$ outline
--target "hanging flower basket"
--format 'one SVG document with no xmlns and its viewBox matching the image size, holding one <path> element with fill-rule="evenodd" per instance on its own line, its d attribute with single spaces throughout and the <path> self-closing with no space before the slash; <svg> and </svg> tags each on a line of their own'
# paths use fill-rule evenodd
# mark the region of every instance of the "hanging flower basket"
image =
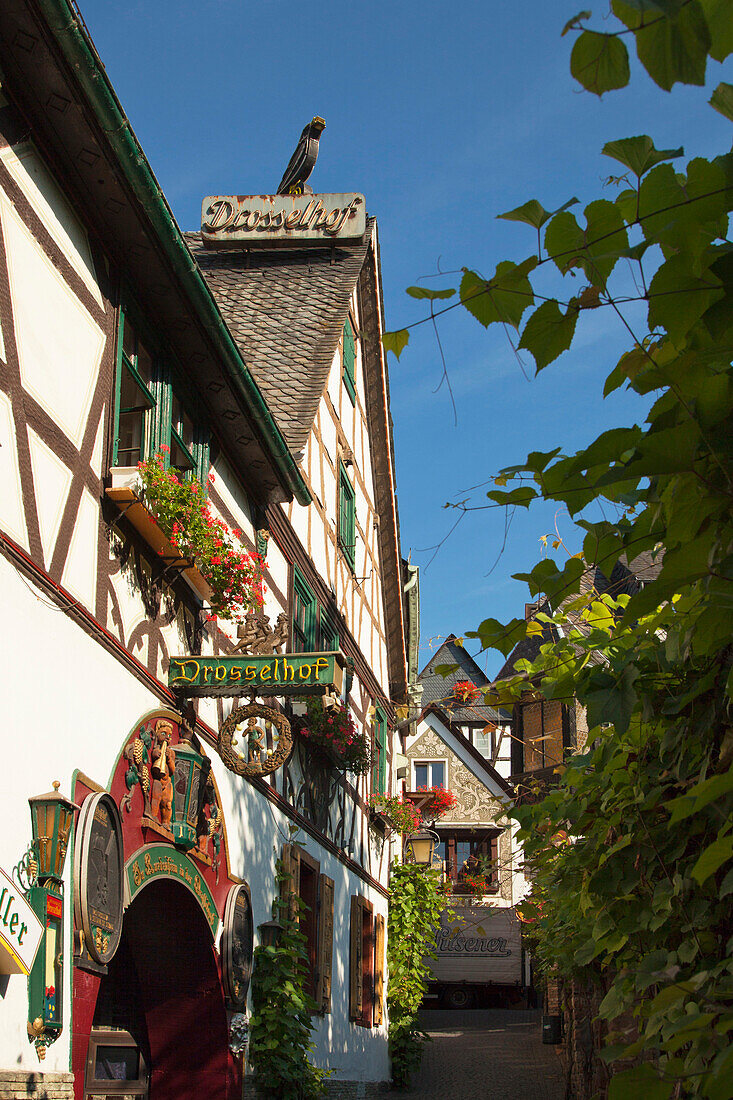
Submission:
<svg viewBox="0 0 733 1100">
<path fill-rule="evenodd" d="M 482 694 L 481 690 L 468 680 L 455 682 L 451 690 L 451 701 L 462 706 L 471 706 L 475 705 L 480 701 Z"/>
<path fill-rule="evenodd" d="M 225 523 L 212 515 L 205 491 L 197 481 L 182 479 L 176 470 L 166 467 L 165 454 L 169 449 L 165 446 L 153 457 L 138 464 L 138 474 L 142 486 L 143 502 L 150 512 L 151 520 L 158 526 L 182 560 L 192 562 L 209 587 L 212 616 L 241 621 L 249 611 L 261 609 L 263 604 L 263 562 L 259 555 L 244 550 L 237 542 L 241 533 L 236 529 L 231 531 Z"/>
<path fill-rule="evenodd" d="M 388 796 L 384 794 L 372 794 L 369 803 L 372 810 L 379 815 L 396 831 L 404 835 L 417 831 L 423 826 L 422 814 L 416 805 L 408 799 Z"/>
<path fill-rule="evenodd" d="M 443 816 L 457 805 L 457 797 L 451 790 L 441 787 L 425 787 L 418 787 L 412 795 L 424 817 L 433 819 Z"/>
<path fill-rule="evenodd" d="M 335 766 L 359 775 L 368 773 L 371 766 L 371 739 L 369 734 L 358 730 L 347 708 L 339 704 L 325 709 L 320 697 L 307 697 L 306 702 L 307 713 L 299 730 L 300 736 L 313 748 L 327 757 Z"/>
</svg>

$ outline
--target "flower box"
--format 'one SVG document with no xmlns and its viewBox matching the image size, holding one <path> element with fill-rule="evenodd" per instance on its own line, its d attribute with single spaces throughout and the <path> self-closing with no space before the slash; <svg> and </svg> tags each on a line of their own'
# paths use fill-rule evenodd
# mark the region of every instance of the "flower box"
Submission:
<svg viewBox="0 0 733 1100">
<path fill-rule="evenodd" d="M 423 827 L 422 815 L 416 805 L 408 798 L 403 798 L 373 792 L 369 801 L 371 815 L 377 817 L 392 829 L 404 835 L 418 830 Z"/>
<path fill-rule="evenodd" d="M 443 816 L 446 812 L 456 806 L 457 798 L 453 792 L 442 787 L 421 787 L 414 791 L 406 792 L 404 797 L 415 804 L 425 818 L 435 818 Z"/>
<path fill-rule="evenodd" d="M 299 735 L 314 755 L 320 755 L 337 768 L 358 775 L 367 774 L 371 766 L 371 749 L 370 736 L 366 731 L 357 729 L 347 707 L 337 703 L 326 708 L 318 696 L 308 696 L 306 700 L 307 715 L 300 722 Z"/>
<path fill-rule="evenodd" d="M 112 484 L 105 492 L 107 497 L 111 500 L 157 556 L 169 567 L 176 566 L 196 595 L 203 601 L 210 601 L 213 590 L 190 559 L 182 557 L 163 532 L 143 500 L 143 494 L 137 467 L 118 467 L 111 470 Z"/>
</svg>

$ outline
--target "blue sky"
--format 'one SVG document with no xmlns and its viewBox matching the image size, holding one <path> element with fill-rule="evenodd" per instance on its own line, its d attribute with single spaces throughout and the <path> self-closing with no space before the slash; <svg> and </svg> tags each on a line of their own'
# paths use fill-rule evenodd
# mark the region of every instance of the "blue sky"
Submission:
<svg viewBox="0 0 733 1100">
<path fill-rule="evenodd" d="M 274 191 L 303 126 L 316 113 L 327 121 L 312 182 L 315 191 L 362 191 L 379 222 L 387 328 L 398 328 L 424 317 L 426 309 L 403 292 L 422 277 L 467 266 L 489 276 L 501 259 L 522 259 L 532 251 L 532 230 L 494 217 L 534 197 L 552 210 L 575 194 L 583 203 L 615 193 L 602 187 L 616 164 L 599 153 L 605 141 L 648 132 L 659 149 L 684 145 L 686 157 L 718 154 L 730 145 L 730 125 L 705 103 L 711 91 L 679 87 L 666 95 L 634 66 L 630 87 L 599 99 L 581 91 L 568 74 L 572 35 L 559 34 L 578 6 L 550 0 L 504 2 L 380 0 L 362 3 L 220 0 L 147 0 L 112 6 L 105 0 L 80 0 L 82 13 L 125 110 L 183 230 L 199 227 L 201 198 L 211 193 L 264 193 Z M 632 395 L 619 392 L 603 402 L 602 382 L 629 342 L 615 315 L 601 309 L 585 314 L 572 351 L 535 378 L 532 356 L 523 354 L 524 373 L 504 332 L 494 325 L 486 332 L 461 308 L 442 317 L 439 328 L 457 408 L 457 424 L 445 385 L 436 341 L 429 325 L 418 326 L 399 362 L 389 356 L 403 553 L 421 566 L 423 664 L 446 633 L 463 634 L 489 615 L 500 618 L 522 613 L 527 589 L 510 574 L 529 569 L 540 555 L 540 537 L 558 527 L 577 550 L 570 521 L 550 505 L 515 514 L 501 559 L 505 520 L 500 508 L 470 512 L 435 554 L 459 514 L 443 507 L 533 450 L 576 450 L 607 427 L 643 420 L 646 407 Z M 731 66 L 709 63 L 709 87 L 731 77 Z M 490 675 L 501 661 L 495 652 L 479 659 Z M 458 274 L 425 285 L 457 286 Z M 483 488 L 470 494 L 474 504 L 486 503 Z M 597 8 L 595 26 L 602 27 L 604 10 Z"/>
</svg>

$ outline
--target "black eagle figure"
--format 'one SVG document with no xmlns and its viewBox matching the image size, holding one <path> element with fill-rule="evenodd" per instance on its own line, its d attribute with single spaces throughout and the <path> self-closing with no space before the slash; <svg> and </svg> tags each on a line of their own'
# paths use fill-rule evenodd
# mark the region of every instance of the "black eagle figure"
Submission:
<svg viewBox="0 0 733 1100">
<path fill-rule="evenodd" d="M 277 194 L 301 195 L 305 192 L 312 193 L 312 189 L 306 183 L 315 166 L 318 154 L 319 140 L 321 134 L 325 127 L 325 121 L 316 115 L 306 126 L 303 131 L 277 190 Z"/>
</svg>

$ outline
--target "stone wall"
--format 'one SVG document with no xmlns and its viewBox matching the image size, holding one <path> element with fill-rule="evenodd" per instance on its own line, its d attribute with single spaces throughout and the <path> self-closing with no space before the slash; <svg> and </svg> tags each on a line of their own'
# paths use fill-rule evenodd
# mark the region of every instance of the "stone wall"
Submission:
<svg viewBox="0 0 733 1100">
<path fill-rule="evenodd" d="M 563 1033 L 560 1053 L 565 1072 L 567 1100 L 606 1100 L 610 1074 L 598 1055 L 602 1046 L 605 1023 L 596 1019 L 605 991 L 600 985 L 575 979 L 570 981 L 549 980 L 545 991 L 545 1015 L 562 1015 Z"/>
<path fill-rule="evenodd" d="M 22 1071 L 0 1071 L 0 1097 L 4 1100 L 73 1100 L 74 1075 L 70 1073 L 46 1073 Z"/>
</svg>

